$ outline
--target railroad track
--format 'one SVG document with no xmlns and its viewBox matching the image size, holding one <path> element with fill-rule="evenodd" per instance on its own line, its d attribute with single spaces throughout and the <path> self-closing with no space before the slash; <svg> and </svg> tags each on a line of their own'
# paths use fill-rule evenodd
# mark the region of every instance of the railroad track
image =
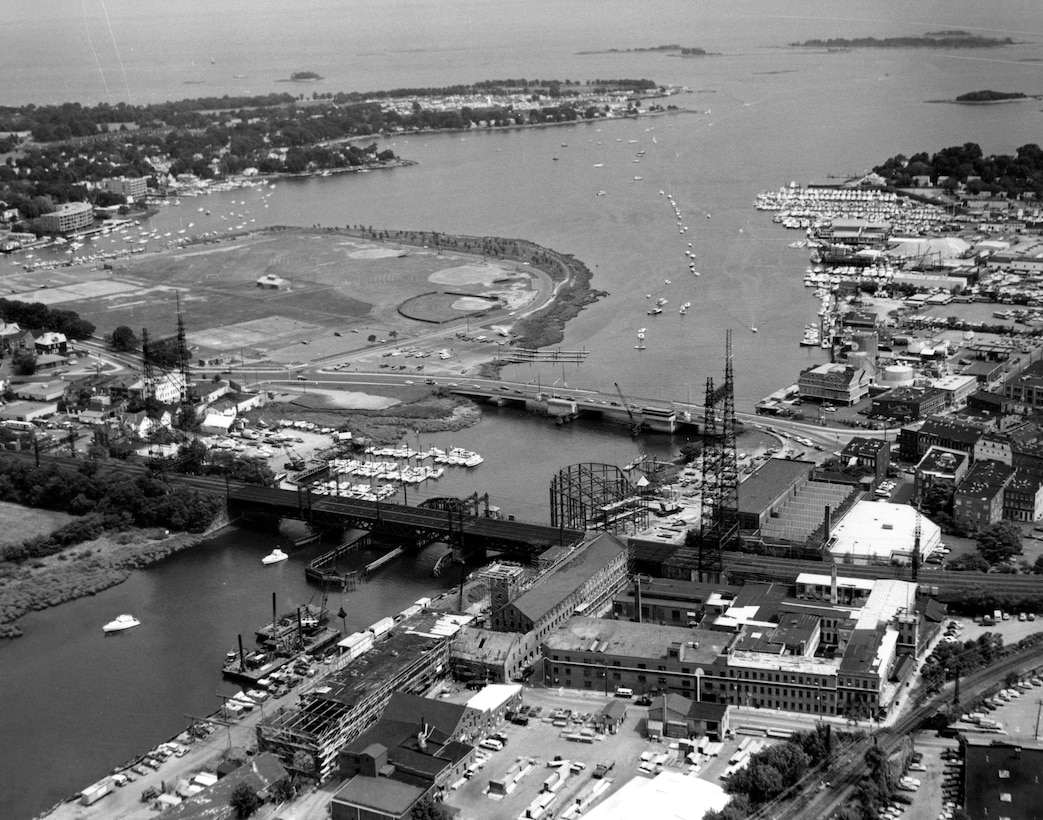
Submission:
<svg viewBox="0 0 1043 820">
<path fill-rule="evenodd" d="M 864 754 L 875 743 L 887 754 L 893 752 L 906 736 L 951 700 L 951 690 L 944 690 L 932 696 L 922 697 L 912 710 L 899 718 L 893 726 L 885 728 L 847 748 L 841 758 L 826 770 L 820 764 L 778 797 L 750 815 L 751 820 L 820 820 L 831 816 L 834 811 L 850 799 L 853 788 L 860 782 L 864 774 Z M 1022 650 L 1012 649 L 1006 657 L 961 679 L 961 693 L 966 700 L 972 699 L 998 680 L 1002 681 L 1011 672 L 1024 672 L 1043 664 L 1043 644 Z M 827 776 L 830 780 L 830 788 L 822 791 L 810 790 L 811 786 Z"/>
</svg>

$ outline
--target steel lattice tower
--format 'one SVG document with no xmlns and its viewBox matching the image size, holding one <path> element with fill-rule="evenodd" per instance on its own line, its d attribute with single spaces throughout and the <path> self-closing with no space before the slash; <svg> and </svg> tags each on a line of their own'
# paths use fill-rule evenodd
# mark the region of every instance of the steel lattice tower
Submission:
<svg viewBox="0 0 1043 820">
<path fill-rule="evenodd" d="M 177 307 L 177 335 L 176 339 L 177 349 L 177 361 L 180 380 L 180 401 L 182 414 L 188 414 L 190 402 L 189 385 L 189 352 L 187 344 L 183 315 L 181 310 L 179 293 L 176 293 Z"/>
<path fill-rule="evenodd" d="M 698 556 L 698 581 L 718 581 L 723 568 L 723 551 L 738 547 L 738 477 L 732 341 L 731 329 L 726 333 L 726 359 L 724 383 L 717 388 L 712 377 L 707 377 L 704 410 L 704 440 L 701 501 L 701 527 Z"/>
<path fill-rule="evenodd" d="M 155 396 L 155 368 L 152 355 L 149 333 L 147 328 L 142 328 L 141 342 L 143 373 L 143 380 L 142 395 L 147 417 L 149 407 Z M 148 430 L 148 456 L 150 464 L 154 464 L 156 456 L 156 434 L 155 425 L 150 422 Z"/>
</svg>

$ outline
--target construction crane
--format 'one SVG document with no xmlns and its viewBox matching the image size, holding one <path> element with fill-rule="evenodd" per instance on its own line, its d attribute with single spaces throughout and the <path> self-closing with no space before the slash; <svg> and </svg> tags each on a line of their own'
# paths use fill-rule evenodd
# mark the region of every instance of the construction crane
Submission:
<svg viewBox="0 0 1043 820">
<path fill-rule="evenodd" d="M 615 388 L 623 406 L 628 414 L 629 419 L 631 436 L 637 436 L 642 428 L 642 423 L 635 415 L 629 403 L 623 393 L 618 383 L 614 383 Z"/>
<path fill-rule="evenodd" d="M 297 471 L 304 469 L 305 465 L 305 459 L 285 442 L 282 446 L 286 453 L 288 460 L 284 465 L 284 469 L 291 469 Z"/>
</svg>

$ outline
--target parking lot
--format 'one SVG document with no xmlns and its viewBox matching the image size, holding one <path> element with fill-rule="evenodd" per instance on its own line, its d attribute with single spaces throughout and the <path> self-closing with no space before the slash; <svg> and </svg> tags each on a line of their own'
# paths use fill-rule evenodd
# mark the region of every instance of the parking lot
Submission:
<svg viewBox="0 0 1043 820">
<path fill-rule="evenodd" d="M 557 767 L 547 766 L 557 757 L 571 764 L 560 767 L 570 772 L 548 814 L 552 816 L 601 781 L 611 783 L 600 799 L 618 790 L 626 781 L 638 776 L 642 753 L 667 757 L 662 767 L 685 771 L 688 766 L 678 763 L 676 750 L 669 749 L 669 742 L 653 742 L 645 738 L 647 708 L 627 700 L 627 715 L 615 735 L 595 735 L 592 743 L 569 741 L 562 734 L 577 733 L 591 724 L 576 721 L 575 716 L 597 715 L 611 697 L 583 691 L 525 688 L 523 696 L 525 705 L 541 711 L 524 726 L 507 723 L 500 730 L 508 741 L 501 751 L 480 750 L 486 757 L 481 769 L 450 794 L 446 803 L 460 810 L 460 820 L 512 820 L 524 815 L 526 809 L 540 793 L 545 780 L 553 775 Z M 486 795 L 491 780 L 498 780 L 531 764 L 532 767 L 505 798 L 497 800 Z M 715 782 L 727 765 L 727 757 L 736 747 L 739 741 L 733 740 L 726 743 L 720 757 L 712 761 L 699 775 Z M 567 726 L 555 726 L 549 719 L 554 710 L 573 712 Z M 600 764 L 612 766 L 603 779 L 595 778 L 595 769 Z"/>
</svg>

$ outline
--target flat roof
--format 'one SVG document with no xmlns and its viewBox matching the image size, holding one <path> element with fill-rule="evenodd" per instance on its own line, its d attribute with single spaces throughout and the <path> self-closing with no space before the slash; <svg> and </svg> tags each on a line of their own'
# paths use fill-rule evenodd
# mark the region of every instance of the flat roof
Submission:
<svg viewBox="0 0 1043 820">
<path fill-rule="evenodd" d="M 521 684 L 511 683 L 513 684 L 491 684 L 487 685 L 468 700 L 466 706 L 480 712 L 493 711 L 514 697 L 519 695 L 522 690 Z"/>
<path fill-rule="evenodd" d="M 868 557 L 887 560 L 894 554 L 911 555 L 918 520 L 921 532 L 921 552 L 929 552 L 940 539 L 940 527 L 911 506 L 874 501 L 860 501 L 855 504 L 835 527 L 827 546 L 834 557 L 850 554 L 856 557 Z"/>
<path fill-rule="evenodd" d="M 802 476 L 810 473 L 814 462 L 772 458 L 767 461 L 747 479 L 738 485 L 738 508 L 740 513 L 754 514 L 759 515 L 779 499 Z"/>
<path fill-rule="evenodd" d="M 871 591 L 876 581 L 869 579 L 854 578 L 838 576 L 837 581 L 838 589 L 860 589 Z M 832 586 L 832 576 L 830 575 L 811 573 L 799 573 L 796 579 L 797 584 L 805 584 L 827 586 Z"/>
<path fill-rule="evenodd" d="M 413 785 L 385 777 L 371 777 L 356 775 L 347 782 L 333 797 L 334 801 L 374 810 L 397 817 L 406 813 L 429 789 Z"/>
<path fill-rule="evenodd" d="M 666 657 L 669 646 L 675 643 L 685 644 L 686 663 L 712 663 L 731 639 L 731 635 L 719 631 L 575 616 L 545 638 L 544 644 L 548 649 L 562 651 L 594 651 L 602 654 L 636 657 Z"/>
<path fill-rule="evenodd" d="M 631 820 L 636 817 L 653 817 L 659 820 L 689 820 L 694 817 L 700 817 L 709 811 L 722 811 L 731 798 L 719 785 L 697 777 L 692 777 L 673 771 L 663 771 L 651 779 L 636 776 L 601 803 L 584 814 L 584 820 Z"/>
</svg>

